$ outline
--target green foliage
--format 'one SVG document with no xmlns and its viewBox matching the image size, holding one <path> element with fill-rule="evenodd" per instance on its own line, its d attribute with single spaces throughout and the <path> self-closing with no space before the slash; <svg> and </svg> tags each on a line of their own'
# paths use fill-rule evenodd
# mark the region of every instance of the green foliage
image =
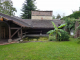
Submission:
<svg viewBox="0 0 80 60">
<path fill-rule="evenodd" d="M 61 36 L 60 37 L 59 35 L 57 40 L 60 41 L 68 41 L 69 40 L 69 36 L 67 32 L 66 31 L 62 31 L 64 32 L 61 32 Z"/>
<path fill-rule="evenodd" d="M 55 16 L 53 14 L 53 19 L 55 19 Z"/>
<path fill-rule="evenodd" d="M 76 38 L 79 39 L 77 43 L 80 44 L 80 37 Z"/>
<path fill-rule="evenodd" d="M 15 12 L 17 12 L 16 8 L 13 7 L 13 4 L 11 0 L 11 2 L 7 1 L 6 1 L 2 3 L 0 3 L 0 12 L 6 14 L 10 16 L 14 16 L 15 14 Z"/>
<path fill-rule="evenodd" d="M 49 41 L 56 41 L 56 36 L 54 34 L 53 36 L 49 36 Z"/>
<path fill-rule="evenodd" d="M 78 19 L 80 16 L 80 11 L 77 11 L 72 14 L 67 17 Z"/>
<path fill-rule="evenodd" d="M 74 11 L 76 12 L 72 12 L 74 13 L 70 15 L 62 18 L 60 19 L 63 20 L 67 18 L 72 18 L 79 19 L 80 15 L 80 11 Z"/>
<path fill-rule="evenodd" d="M 21 17 L 24 19 L 31 19 L 31 11 L 32 11 L 36 10 L 36 6 L 34 4 L 35 0 L 26 0 L 23 5 L 22 10 L 23 13 L 22 13 Z"/>
<path fill-rule="evenodd" d="M 54 29 L 55 30 L 51 30 L 46 33 L 50 35 L 50 36 L 54 34 L 55 34 L 57 40 L 58 36 L 61 36 L 61 32 L 65 31 L 61 29 L 57 29 L 59 28 L 54 24 L 56 23 L 52 22 Z M 65 26 L 67 24 L 62 24 L 58 27 L 60 28 L 61 26 L 61 28 Z"/>
<path fill-rule="evenodd" d="M 80 44 L 80 41 L 76 42 L 79 44 Z"/>
<path fill-rule="evenodd" d="M 66 26 L 66 24 L 62 24 L 57 28 L 61 28 L 65 26 Z"/>
<path fill-rule="evenodd" d="M 80 29 L 80 25 L 76 28 L 79 29 Z"/>
<path fill-rule="evenodd" d="M 74 18 L 67 18 L 65 19 L 64 19 L 66 24 L 65 28 L 67 32 L 71 33 L 70 32 L 71 29 L 75 30 L 75 23 L 76 19 Z"/>
</svg>

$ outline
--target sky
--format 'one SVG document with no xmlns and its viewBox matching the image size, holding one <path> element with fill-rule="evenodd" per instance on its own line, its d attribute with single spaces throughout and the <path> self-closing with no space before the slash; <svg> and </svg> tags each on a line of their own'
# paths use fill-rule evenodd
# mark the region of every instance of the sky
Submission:
<svg viewBox="0 0 80 60">
<path fill-rule="evenodd" d="M 53 11 L 53 15 L 56 16 L 58 15 L 56 14 L 60 14 L 61 16 L 65 15 L 66 16 L 72 14 L 72 11 L 76 11 L 79 10 L 80 4 L 80 0 L 37 0 L 35 1 L 35 5 L 36 5 L 38 10 L 45 11 Z M 26 1 L 24 0 L 12 0 L 13 2 L 13 6 L 17 9 L 17 13 L 14 15 L 19 16 L 20 16 L 22 12 L 21 10 L 24 2 Z"/>
</svg>

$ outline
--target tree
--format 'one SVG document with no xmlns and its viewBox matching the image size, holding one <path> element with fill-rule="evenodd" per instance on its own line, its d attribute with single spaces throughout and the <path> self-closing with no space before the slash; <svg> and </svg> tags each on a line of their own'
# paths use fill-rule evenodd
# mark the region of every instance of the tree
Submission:
<svg viewBox="0 0 80 60">
<path fill-rule="evenodd" d="M 75 11 L 72 10 L 73 13 L 69 15 L 62 18 L 60 19 L 63 20 L 67 18 L 72 18 L 79 19 L 80 15 L 80 8 L 79 6 L 79 10 Z"/>
<path fill-rule="evenodd" d="M 79 6 L 79 10 L 80 12 L 80 8 Z"/>
<path fill-rule="evenodd" d="M 55 19 L 55 16 L 53 14 L 53 19 Z"/>
<path fill-rule="evenodd" d="M 75 30 L 75 21 L 78 21 L 74 18 L 67 18 L 65 19 L 64 19 L 66 24 L 65 29 L 69 34 L 71 30 L 71 29 Z"/>
<path fill-rule="evenodd" d="M 65 26 L 67 24 L 62 24 L 58 27 L 56 26 L 54 22 L 52 22 L 54 29 L 55 30 L 51 30 L 47 32 L 47 34 L 52 35 L 55 33 L 56 37 L 56 39 L 58 39 L 58 35 L 61 36 L 61 32 L 65 32 L 63 31 L 65 30 L 59 29 Z"/>
<path fill-rule="evenodd" d="M 34 5 L 35 0 L 26 0 L 23 5 L 22 12 L 23 12 L 21 16 L 23 19 L 31 19 L 31 11 L 37 10 L 36 9 L 35 3 Z"/>
<path fill-rule="evenodd" d="M 56 19 L 60 19 L 61 17 L 59 13 L 56 18 Z"/>
<path fill-rule="evenodd" d="M 13 4 L 11 0 L 11 2 L 7 1 L 6 1 L 2 3 L 0 3 L 0 12 L 6 14 L 10 16 L 14 16 L 15 14 L 15 12 L 17 12 L 16 8 L 13 7 Z"/>
</svg>

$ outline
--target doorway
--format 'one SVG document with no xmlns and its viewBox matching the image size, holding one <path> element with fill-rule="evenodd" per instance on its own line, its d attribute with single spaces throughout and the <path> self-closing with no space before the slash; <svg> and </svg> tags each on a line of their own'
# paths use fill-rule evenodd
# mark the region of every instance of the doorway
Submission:
<svg viewBox="0 0 80 60">
<path fill-rule="evenodd" d="M 1 38 L 4 39 L 5 39 L 5 27 L 1 27 Z"/>
</svg>

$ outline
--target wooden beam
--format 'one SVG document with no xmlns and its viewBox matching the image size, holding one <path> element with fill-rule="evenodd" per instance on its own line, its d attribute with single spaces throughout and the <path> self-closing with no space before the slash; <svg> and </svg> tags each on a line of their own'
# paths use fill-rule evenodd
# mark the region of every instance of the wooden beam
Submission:
<svg viewBox="0 0 80 60">
<path fill-rule="evenodd" d="M 9 39 L 11 39 L 11 30 L 9 25 Z"/>
<path fill-rule="evenodd" d="M 22 39 L 22 27 L 21 29 L 21 41 Z"/>
<path fill-rule="evenodd" d="M 26 33 L 22 33 L 25 34 L 29 32 L 24 32 Z"/>
<path fill-rule="evenodd" d="M 10 37 L 12 38 L 21 28 L 15 31 L 15 33 Z"/>
<path fill-rule="evenodd" d="M 20 27 L 12 27 L 9 29 L 20 29 Z"/>
</svg>

